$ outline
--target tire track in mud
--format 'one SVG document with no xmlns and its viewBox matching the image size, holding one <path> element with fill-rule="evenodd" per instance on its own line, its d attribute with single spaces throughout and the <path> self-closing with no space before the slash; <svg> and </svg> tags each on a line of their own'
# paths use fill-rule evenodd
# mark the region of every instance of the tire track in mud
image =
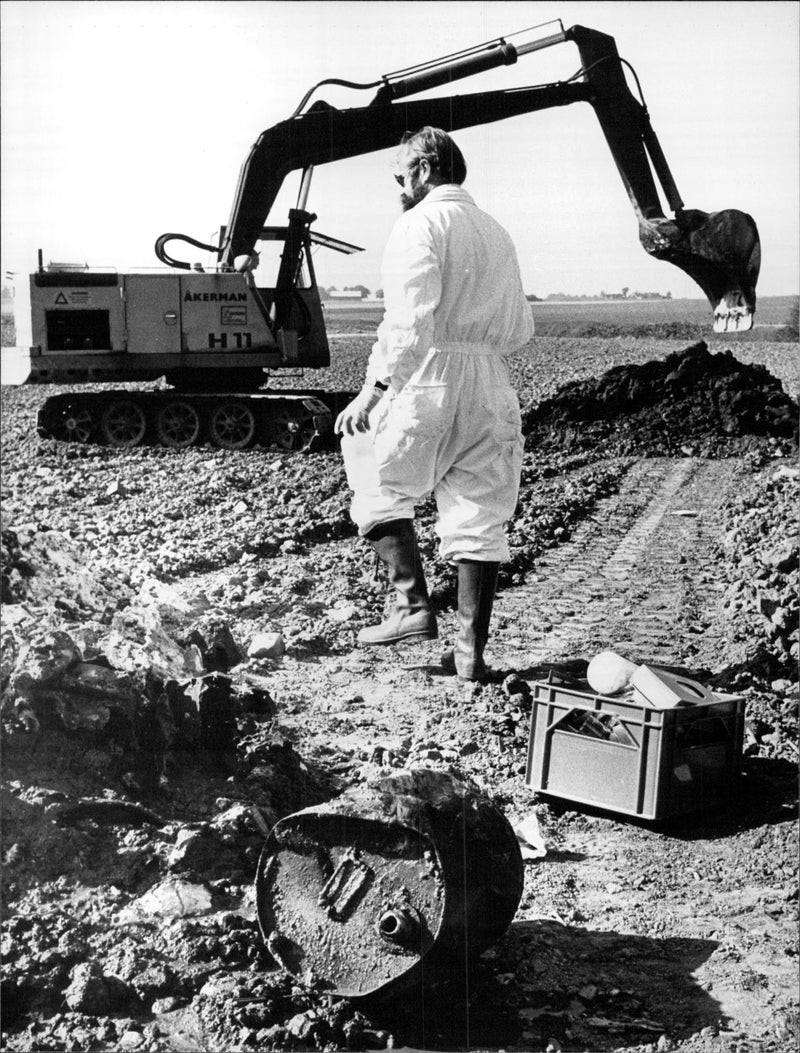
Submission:
<svg viewBox="0 0 800 1053">
<path fill-rule="evenodd" d="M 490 645 L 499 659 L 513 668 L 535 667 L 548 660 L 587 658 L 603 649 L 612 649 L 639 659 L 668 664 L 704 657 L 712 659 L 724 632 L 718 609 L 723 586 L 715 574 L 715 545 L 719 537 L 718 513 L 736 478 L 736 460 L 642 459 L 633 465 L 617 493 L 599 502 L 593 513 L 576 528 L 571 540 L 546 553 L 524 585 L 497 596 L 495 629 Z"/>
</svg>

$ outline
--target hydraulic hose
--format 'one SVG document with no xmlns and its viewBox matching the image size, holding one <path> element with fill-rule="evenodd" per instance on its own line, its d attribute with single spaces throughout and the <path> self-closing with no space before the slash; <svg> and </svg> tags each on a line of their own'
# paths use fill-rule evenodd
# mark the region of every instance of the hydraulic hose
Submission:
<svg viewBox="0 0 800 1053">
<path fill-rule="evenodd" d="M 192 264 L 174 259 L 165 251 L 165 244 L 171 240 L 182 241 L 204 250 L 218 254 L 219 250 L 218 246 L 211 245 L 204 243 L 185 235 L 176 233 L 164 233 L 156 240 L 154 250 L 158 259 L 167 266 L 179 269 L 192 269 Z"/>
</svg>

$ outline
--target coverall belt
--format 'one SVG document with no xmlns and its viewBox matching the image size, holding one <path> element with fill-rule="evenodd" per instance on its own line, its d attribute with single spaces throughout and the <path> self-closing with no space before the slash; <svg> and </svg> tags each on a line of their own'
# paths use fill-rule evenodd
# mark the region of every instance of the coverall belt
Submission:
<svg viewBox="0 0 800 1053">
<path fill-rule="evenodd" d="M 493 345 L 469 342 L 450 342 L 433 345 L 432 352 L 438 351 L 449 353 L 472 355 L 488 355 L 500 357 L 504 357 L 504 350 Z"/>
</svg>

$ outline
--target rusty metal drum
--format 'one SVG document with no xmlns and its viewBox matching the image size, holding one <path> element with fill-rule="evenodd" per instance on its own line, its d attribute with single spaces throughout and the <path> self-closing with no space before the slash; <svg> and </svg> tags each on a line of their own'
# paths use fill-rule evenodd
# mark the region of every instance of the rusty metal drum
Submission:
<svg viewBox="0 0 800 1053">
<path fill-rule="evenodd" d="M 454 962 L 462 964 L 480 954 L 502 935 L 514 917 L 522 894 L 523 866 L 517 838 L 502 812 L 475 786 L 443 772 L 410 768 L 375 780 L 323 805 L 309 808 L 282 819 L 270 832 L 259 862 L 256 891 L 259 925 L 270 952 L 286 971 L 315 989 L 351 999 L 398 995 Z"/>
</svg>

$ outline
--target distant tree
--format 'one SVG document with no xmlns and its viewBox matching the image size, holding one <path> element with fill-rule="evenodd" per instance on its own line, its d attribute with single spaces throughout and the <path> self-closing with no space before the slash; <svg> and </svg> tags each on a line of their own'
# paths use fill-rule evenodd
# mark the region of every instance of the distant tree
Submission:
<svg viewBox="0 0 800 1053">
<path fill-rule="evenodd" d="M 800 300 L 795 300 L 790 309 L 786 320 L 783 326 L 783 330 L 788 339 L 796 339 L 800 333 Z"/>
<path fill-rule="evenodd" d="M 384 297 L 384 292 L 382 288 L 377 290 L 376 289 L 375 297 L 382 300 Z"/>
<path fill-rule="evenodd" d="M 627 298 L 629 290 L 629 287 L 623 287 L 622 290 L 622 296 L 623 298 Z"/>
</svg>

